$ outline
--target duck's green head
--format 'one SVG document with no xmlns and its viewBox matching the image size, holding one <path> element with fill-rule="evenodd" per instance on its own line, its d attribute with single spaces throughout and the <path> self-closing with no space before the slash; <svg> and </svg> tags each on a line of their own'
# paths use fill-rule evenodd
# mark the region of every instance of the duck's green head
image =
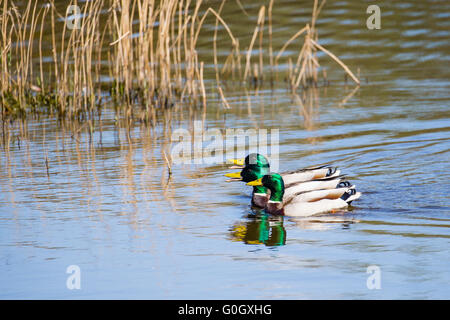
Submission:
<svg viewBox="0 0 450 320">
<path fill-rule="evenodd" d="M 255 165 L 247 165 L 241 172 L 226 174 L 226 176 L 231 178 L 230 181 L 239 181 L 250 182 L 261 178 L 270 171 L 265 167 L 260 167 Z M 256 193 L 267 193 L 267 189 L 264 186 L 260 185 L 261 186 L 254 186 L 253 192 Z"/>
<path fill-rule="evenodd" d="M 242 181 L 247 182 L 245 183 L 250 182 L 261 178 L 266 174 L 268 173 L 268 169 L 263 167 L 257 167 L 252 165 L 245 167 L 240 173 L 241 178 L 242 176 Z"/>
<path fill-rule="evenodd" d="M 242 170 L 241 174 L 242 178 L 243 181 L 248 183 L 249 182 L 260 179 L 270 171 L 267 167 L 260 167 L 252 165 L 248 166 Z M 254 186 L 253 188 L 253 192 L 256 193 L 267 193 L 267 189 L 265 186 L 261 185 L 259 186 Z"/>
<path fill-rule="evenodd" d="M 245 166 L 254 165 L 260 167 L 270 168 L 270 165 L 268 159 L 264 156 L 258 153 L 251 153 L 245 158 L 244 163 Z"/>
<path fill-rule="evenodd" d="M 249 165 L 254 165 L 262 167 L 266 167 L 268 168 L 270 167 L 269 162 L 266 157 L 260 154 L 256 153 L 252 153 L 246 156 L 246 158 L 238 159 L 229 159 L 228 161 L 233 164 L 235 165 L 230 168 L 239 168 L 241 169 Z"/>
<path fill-rule="evenodd" d="M 270 166 L 267 158 L 257 153 L 253 153 L 248 155 L 245 159 L 239 160 L 230 160 L 235 164 L 239 164 L 245 165 L 240 172 L 230 173 L 224 175 L 232 179 L 228 181 L 240 181 L 249 182 L 261 178 L 270 171 Z"/>
<path fill-rule="evenodd" d="M 284 186 L 284 182 L 282 178 L 279 174 L 275 173 L 269 173 L 258 179 L 247 183 L 247 185 L 252 186 L 261 186 L 265 187 L 271 191 L 271 195 L 270 200 L 273 201 L 282 202 L 283 197 L 285 188 Z"/>
</svg>

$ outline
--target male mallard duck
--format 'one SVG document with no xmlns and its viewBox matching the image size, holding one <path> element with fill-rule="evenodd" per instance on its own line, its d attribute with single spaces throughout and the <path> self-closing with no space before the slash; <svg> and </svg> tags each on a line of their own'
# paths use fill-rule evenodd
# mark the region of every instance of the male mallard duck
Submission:
<svg viewBox="0 0 450 320">
<path fill-rule="evenodd" d="M 285 197 L 285 185 L 282 176 L 276 173 L 269 173 L 258 179 L 246 184 L 250 186 L 263 186 L 270 190 L 270 197 L 265 207 L 265 212 L 276 215 L 297 216 L 309 216 L 334 210 L 346 208 L 352 201 L 357 199 L 361 196 L 361 192 L 356 192 L 353 186 L 348 185 L 344 186 L 339 186 L 334 189 L 317 190 L 305 192 L 292 193 L 289 197 Z"/>
<path fill-rule="evenodd" d="M 262 177 L 269 172 L 266 167 L 261 167 L 253 165 L 247 165 L 239 174 L 240 178 L 233 178 L 236 180 L 243 181 L 247 183 L 258 179 Z M 252 194 L 252 205 L 262 208 L 264 208 L 268 200 L 269 200 L 270 192 L 266 187 L 262 186 L 254 186 Z"/>
<path fill-rule="evenodd" d="M 341 182 L 342 176 L 339 176 L 339 169 L 323 166 L 322 167 L 308 168 L 295 171 L 286 172 L 281 174 L 284 181 L 291 181 L 285 187 L 285 198 L 299 192 L 323 189 L 333 189 L 339 186 L 349 186 L 349 182 Z M 229 181 L 241 181 L 248 182 L 259 179 L 270 172 L 270 166 L 267 158 L 259 154 L 250 154 L 243 160 L 231 160 L 236 164 L 244 166 L 241 172 L 226 174 L 225 176 L 230 177 Z M 264 208 L 270 196 L 270 192 L 265 186 L 254 186 L 252 196 L 252 204 L 259 207 Z"/>
<path fill-rule="evenodd" d="M 339 175 L 340 171 L 336 167 L 332 167 L 324 165 L 324 166 L 313 167 L 279 173 L 287 185 L 288 184 L 299 182 L 303 182 L 327 177 L 334 177 Z M 230 168 L 236 168 L 243 169 L 253 164 L 254 168 L 258 167 L 266 170 L 267 173 L 270 172 L 270 165 L 268 159 L 264 156 L 260 154 L 256 153 L 251 153 L 244 159 L 235 159 L 229 160 L 236 165 Z M 239 171 L 235 173 L 226 174 L 227 177 L 234 178 L 240 180 L 241 176 Z"/>
</svg>

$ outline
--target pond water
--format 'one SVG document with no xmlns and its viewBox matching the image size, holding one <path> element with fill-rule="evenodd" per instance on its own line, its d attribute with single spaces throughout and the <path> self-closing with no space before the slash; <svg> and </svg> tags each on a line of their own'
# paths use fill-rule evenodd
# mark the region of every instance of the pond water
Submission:
<svg viewBox="0 0 450 320">
<path fill-rule="evenodd" d="M 281 218 L 255 215 L 250 208 L 250 189 L 242 183 L 226 183 L 223 175 L 231 171 L 226 164 L 172 165 L 170 177 L 163 154 L 171 149 L 169 125 L 162 120 L 155 128 L 116 120 L 114 111 L 106 110 L 92 131 L 85 125 L 63 124 L 47 117 L 9 124 L 3 129 L 0 158 L 0 298 L 87 299 L 107 298 L 196 299 L 450 299 L 450 164 L 449 55 L 450 5 L 449 1 L 393 2 L 381 4 L 381 30 L 367 30 L 367 2 L 338 0 L 325 5 L 318 22 L 320 43 L 331 50 L 353 70 L 360 69 L 362 87 L 344 82 L 344 72 L 325 56 L 319 55 L 321 65 L 327 69 L 330 85 L 305 92 L 303 105 L 290 95 L 281 80 L 274 88 L 253 89 L 230 86 L 225 92 L 231 108 L 227 110 L 215 96 L 209 97 L 206 112 L 174 111 L 170 123 L 170 129 L 191 128 L 194 120 L 203 120 L 206 128 L 279 129 L 280 170 L 290 170 L 329 162 L 339 167 L 364 195 L 347 211 L 305 219 Z M 308 21 L 312 5 L 306 1 L 274 1 L 274 47 L 278 48 Z M 248 19 L 234 1 L 225 6 L 223 16 L 243 43 L 251 38 L 259 4 L 246 5 Z M 81 289 L 68 290 L 66 269 L 72 265 L 79 266 Z M 370 290 L 367 285 L 369 265 L 378 267 L 381 288 Z M 205 34 L 200 49 L 206 53 L 211 50 L 210 34 Z M 224 45 L 220 52 L 224 58 L 230 50 Z M 225 43 L 226 35 L 219 35 L 219 43 Z M 211 76 L 206 82 L 212 86 L 215 80 Z"/>
</svg>

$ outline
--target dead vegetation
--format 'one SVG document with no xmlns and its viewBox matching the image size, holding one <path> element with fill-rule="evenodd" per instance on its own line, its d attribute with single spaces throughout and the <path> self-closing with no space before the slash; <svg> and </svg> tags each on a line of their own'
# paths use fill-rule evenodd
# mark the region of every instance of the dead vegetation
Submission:
<svg viewBox="0 0 450 320">
<path fill-rule="evenodd" d="M 0 0 L 0 86 L 1 118 L 43 112 L 56 115 L 61 118 L 90 119 L 99 111 L 106 102 L 112 102 L 118 112 L 128 116 L 133 115 L 145 122 L 155 121 L 158 111 L 178 104 L 207 107 L 208 92 L 205 83 L 205 64 L 198 53 L 198 41 L 206 21 L 216 23 L 211 43 L 214 65 L 215 83 L 214 87 L 225 108 L 230 108 L 222 87 L 223 77 L 230 77 L 243 86 L 259 86 L 276 81 L 280 62 L 288 63 L 289 67 L 286 79 L 292 92 L 317 86 L 320 66 L 317 55 L 320 50 L 335 61 L 359 85 L 359 80 L 341 60 L 319 43 L 316 22 L 325 2 L 314 1 L 311 21 L 288 39 L 280 49 L 276 50 L 272 47 L 272 11 L 276 4 L 274 0 L 260 7 L 250 42 L 246 48 L 242 49 L 238 38 L 234 36 L 231 28 L 221 15 L 225 0 L 215 9 L 202 1 L 180 0 L 105 0 L 82 2 L 71 1 L 68 5 L 79 5 L 80 12 L 67 11 L 62 13 L 58 11 L 54 2 L 29 1 L 21 12 L 12 0 Z M 217 55 L 217 32 L 226 32 L 230 49 L 228 57 L 219 63 Z M 301 50 L 294 56 L 285 54 L 287 48 L 297 40 L 302 42 Z M 44 40 L 45 28 L 51 28 L 51 40 Z M 248 13 L 242 8 L 243 17 Z M 52 56 L 49 62 L 48 51 Z M 263 58 L 268 52 L 268 59 Z"/>
</svg>

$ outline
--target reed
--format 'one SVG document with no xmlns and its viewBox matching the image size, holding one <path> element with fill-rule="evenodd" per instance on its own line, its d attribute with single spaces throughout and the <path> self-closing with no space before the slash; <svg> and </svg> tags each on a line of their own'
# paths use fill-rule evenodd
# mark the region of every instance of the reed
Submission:
<svg viewBox="0 0 450 320">
<path fill-rule="evenodd" d="M 222 10 L 226 4 L 225 0 L 221 2 L 218 9 L 208 6 L 208 2 L 187 0 L 106 0 L 79 2 L 72 0 L 67 5 L 77 5 L 80 9 L 78 15 L 68 11 L 59 13 L 54 0 L 48 2 L 30 1 L 21 9 L 11 0 L 0 0 L 0 86 L 1 118 L 24 116 L 29 112 L 44 112 L 64 118 L 90 119 L 101 113 L 103 105 L 112 103 L 119 114 L 145 122 L 154 123 L 160 111 L 173 106 L 201 106 L 205 111 L 208 101 L 208 95 L 205 76 L 207 72 L 205 60 L 199 56 L 197 45 L 200 35 L 205 33 L 203 27 L 208 17 L 214 18 L 215 26 L 211 41 L 216 91 L 225 108 L 230 108 L 223 87 L 224 80 L 230 75 L 237 83 L 261 86 L 266 73 L 270 69 L 271 86 L 281 60 L 286 59 L 289 66 L 288 83 L 292 91 L 317 85 L 320 65 L 316 54 L 319 50 L 337 62 L 357 85 L 360 81 L 339 58 L 320 44 L 316 24 L 319 14 L 326 1 L 315 0 L 310 24 L 302 27 L 277 50 L 273 47 L 273 11 L 277 3 L 273 0 L 259 8 L 251 38 L 245 51 L 241 52 L 239 40 L 222 16 Z M 218 32 L 226 32 L 231 44 L 226 60 L 220 62 L 217 56 Z M 285 56 L 286 48 L 303 37 L 301 49 L 295 56 Z M 50 39 L 45 44 L 51 55 L 51 61 L 43 55 L 43 46 L 45 25 L 51 26 Z M 237 1 L 244 15 L 248 15 L 241 2 Z M 78 21 L 76 28 L 70 28 L 72 21 Z"/>
<path fill-rule="evenodd" d="M 281 49 L 275 60 L 276 64 L 285 50 L 293 41 L 302 35 L 305 34 L 303 45 L 299 53 L 294 71 L 294 72 L 289 75 L 289 82 L 294 93 L 299 87 L 301 85 L 305 88 L 312 86 L 317 86 L 318 82 L 318 70 L 320 66 L 317 56 L 317 51 L 320 50 L 339 64 L 344 70 L 354 81 L 358 86 L 361 82 L 358 79 L 351 71 L 338 57 L 318 43 L 318 33 L 316 27 L 316 23 L 319 15 L 326 1 L 327 0 L 322 0 L 319 6 L 318 0 L 314 0 L 313 10 L 311 19 L 311 23 L 302 28 L 287 41 Z"/>
</svg>

